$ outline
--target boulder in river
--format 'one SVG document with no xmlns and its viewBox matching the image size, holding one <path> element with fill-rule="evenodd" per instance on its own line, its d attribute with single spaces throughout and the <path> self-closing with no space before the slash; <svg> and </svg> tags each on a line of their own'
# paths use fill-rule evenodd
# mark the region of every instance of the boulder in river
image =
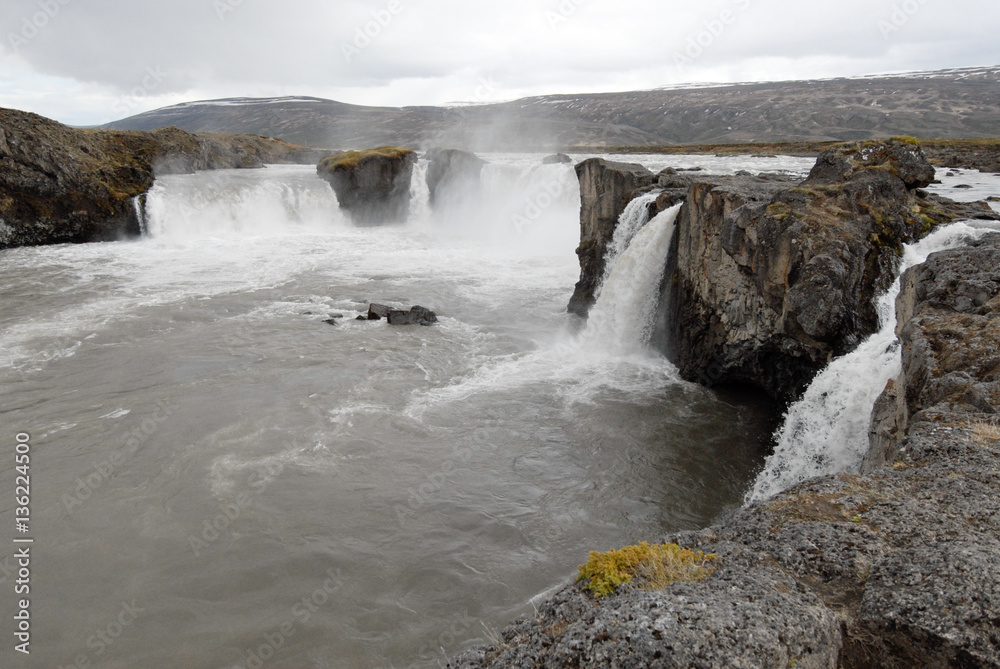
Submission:
<svg viewBox="0 0 1000 669">
<path fill-rule="evenodd" d="M 562 153 L 559 153 L 547 156 L 542 159 L 542 165 L 557 164 L 569 164 L 573 162 L 573 160 L 569 155 Z"/>
<path fill-rule="evenodd" d="M 389 325 L 430 325 L 437 322 L 437 317 L 434 312 L 421 306 L 413 306 L 410 310 L 406 311 L 402 310 L 390 310 L 387 317 Z"/>
<path fill-rule="evenodd" d="M 415 152 L 409 149 L 396 147 L 381 147 L 373 149 L 333 154 L 322 159 L 317 166 L 318 175 L 332 185 L 341 208 L 347 211 L 355 223 L 361 225 L 376 225 L 405 222 L 409 212 L 412 171 L 417 157 Z"/>
</svg>

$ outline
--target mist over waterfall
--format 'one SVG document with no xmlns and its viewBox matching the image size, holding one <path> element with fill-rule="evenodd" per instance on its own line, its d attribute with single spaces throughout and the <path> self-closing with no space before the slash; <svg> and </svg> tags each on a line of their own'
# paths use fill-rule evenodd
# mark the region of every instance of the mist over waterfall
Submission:
<svg viewBox="0 0 1000 669">
<path fill-rule="evenodd" d="M 815 378 L 800 400 L 788 408 L 783 425 L 775 435 L 776 447 L 746 498 L 747 503 L 769 498 L 798 483 L 813 477 L 842 472 L 856 473 L 869 446 L 868 432 L 874 404 L 889 380 L 897 377 L 901 370 L 901 354 L 897 337 L 895 302 L 900 290 L 900 276 L 908 269 L 924 262 L 931 253 L 958 247 L 997 228 L 978 221 L 975 227 L 966 223 L 956 223 L 937 230 L 922 240 L 905 246 L 896 281 L 877 301 L 881 328 L 850 353 L 835 360 Z"/>
<path fill-rule="evenodd" d="M 612 245 L 608 250 L 605 277 L 596 303 L 590 312 L 586 328 L 580 337 L 586 347 L 612 355 L 627 355 L 639 353 L 645 349 L 651 336 L 676 219 L 682 204 L 678 204 L 660 213 L 643 226 L 643 218 L 648 217 L 648 204 L 656 198 L 651 194 L 633 200 L 621 217 Z"/>
</svg>

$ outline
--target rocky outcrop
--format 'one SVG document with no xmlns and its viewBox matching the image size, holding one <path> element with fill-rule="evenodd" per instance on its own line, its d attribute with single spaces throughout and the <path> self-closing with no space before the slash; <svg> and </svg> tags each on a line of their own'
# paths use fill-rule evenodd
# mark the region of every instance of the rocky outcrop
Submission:
<svg viewBox="0 0 1000 669">
<path fill-rule="evenodd" d="M 457 149 L 433 149 L 427 153 L 428 165 L 425 179 L 429 189 L 429 201 L 432 207 L 438 207 L 476 201 L 481 185 L 481 174 L 485 162 L 473 153 Z"/>
<path fill-rule="evenodd" d="M 334 154 L 321 159 L 317 167 L 318 175 L 331 184 L 341 208 L 347 211 L 355 223 L 361 225 L 376 225 L 405 222 L 409 211 L 411 182 L 413 167 L 417 159 L 416 153 L 409 149 L 393 147 L 380 147 L 375 149 Z"/>
<path fill-rule="evenodd" d="M 677 364 L 685 378 L 711 384 L 752 384 L 782 402 L 797 396 L 831 358 L 853 350 L 861 339 L 878 329 L 878 316 L 873 299 L 893 282 L 901 246 L 922 237 L 936 224 L 952 220 L 959 212 L 985 218 L 997 217 L 985 204 L 964 208 L 920 191 L 935 175 L 916 144 L 901 139 L 839 146 L 822 153 L 808 179 L 796 186 L 762 178 L 702 179 L 693 183 L 678 219 L 671 270 L 668 356 Z"/>
<path fill-rule="evenodd" d="M 619 217 L 627 205 L 641 189 L 653 185 L 656 178 L 647 168 L 637 164 L 611 162 L 598 158 L 591 158 L 577 165 L 576 169 L 581 191 L 581 240 L 576 252 L 580 261 L 581 275 L 568 306 L 568 311 L 584 317 L 595 302 L 594 293 L 604 273 L 604 260 L 606 249 L 612 238 Z"/>
<path fill-rule="evenodd" d="M 194 135 L 172 128 L 148 132 L 77 130 L 35 114 L 0 108 L 0 249 L 19 246 L 108 241 L 141 234 L 135 201 L 150 188 L 156 175 L 203 169 L 261 167 L 266 163 L 295 162 L 312 158 L 310 149 L 263 137 L 231 135 Z"/>
<path fill-rule="evenodd" d="M 564 588 L 529 617 L 523 617 L 497 635 L 494 644 L 466 652 L 451 662 L 451 667 L 722 667 L 943 667 L 1000 668 L 1000 500 L 1000 432 L 996 421 L 1000 400 L 1000 360 L 995 345 L 1000 333 L 1000 236 L 991 234 L 969 247 L 935 254 L 923 265 L 907 271 L 897 306 L 904 352 L 902 374 L 888 390 L 902 398 L 898 448 L 882 454 L 884 464 L 869 463 L 867 474 L 826 476 L 809 481 L 771 499 L 742 509 L 721 524 L 701 531 L 674 534 L 663 539 L 689 549 L 716 554 L 714 574 L 699 583 L 676 583 L 650 592 L 625 584 L 607 598 L 595 599 L 575 583 Z"/>
</svg>

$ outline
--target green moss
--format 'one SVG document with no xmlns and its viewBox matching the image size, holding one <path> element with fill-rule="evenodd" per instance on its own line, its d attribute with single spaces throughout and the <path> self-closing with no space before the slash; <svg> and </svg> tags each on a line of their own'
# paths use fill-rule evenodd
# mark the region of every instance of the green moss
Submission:
<svg viewBox="0 0 1000 669">
<path fill-rule="evenodd" d="M 653 545 L 642 543 L 603 553 L 591 552 L 587 563 L 579 567 L 578 581 L 589 581 L 583 587 L 598 597 L 610 595 L 621 584 L 630 583 L 638 577 L 645 589 L 661 589 L 674 582 L 697 582 L 703 580 L 713 573 L 715 568 L 708 565 L 716 559 L 716 555 L 685 549 L 675 544 L 663 544 Z"/>
<path fill-rule="evenodd" d="M 350 151 L 331 155 L 324 158 L 319 162 L 318 168 L 325 171 L 331 171 L 339 169 L 352 169 L 371 157 L 377 156 L 396 159 L 416 153 L 413 150 L 401 147 L 383 146 L 377 148 L 358 151 Z"/>
</svg>

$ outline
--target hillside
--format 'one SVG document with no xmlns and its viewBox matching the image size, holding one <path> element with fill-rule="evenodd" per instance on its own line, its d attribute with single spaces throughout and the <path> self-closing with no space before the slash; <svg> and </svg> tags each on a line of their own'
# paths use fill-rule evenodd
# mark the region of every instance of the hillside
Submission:
<svg viewBox="0 0 1000 669">
<path fill-rule="evenodd" d="M 391 144 L 423 148 L 444 144 L 477 150 L 529 149 L 542 150 L 573 145 L 610 146 L 848 140 L 905 135 L 923 138 L 994 137 L 1000 127 L 1000 66 L 992 67 L 825 80 L 773 82 L 601 94 L 540 96 L 501 103 L 454 107 L 369 107 L 305 97 L 259 99 L 245 98 L 186 103 L 152 111 L 108 124 L 106 128 L 144 130 L 173 125 L 190 132 L 229 132 L 268 135 L 303 145 L 346 148 Z"/>
</svg>

